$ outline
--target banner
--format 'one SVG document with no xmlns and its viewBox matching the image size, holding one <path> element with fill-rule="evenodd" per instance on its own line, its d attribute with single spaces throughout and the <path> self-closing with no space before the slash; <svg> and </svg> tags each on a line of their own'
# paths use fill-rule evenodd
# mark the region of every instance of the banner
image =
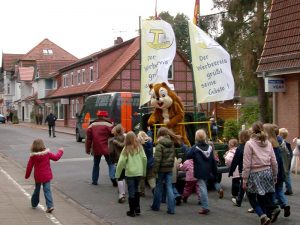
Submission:
<svg viewBox="0 0 300 225">
<path fill-rule="evenodd" d="M 141 81 L 140 102 L 140 106 L 146 103 L 150 100 L 149 88 L 149 84 L 151 84 L 163 82 L 167 83 L 170 88 L 174 90 L 173 85 L 169 84 L 168 79 L 168 72 L 176 53 L 176 44 L 175 35 L 172 28 L 170 24 L 162 20 L 142 20 L 141 31 Z"/>
<path fill-rule="evenodd" d="M 196 93 L 197 103 L 205 103 L 209 102 L 222 101 L 226 100 L 233 99 L 234 95 L 234 81 L 231 70 L 230 57 L 227 51 L 202 30 L 191 22 L 189 22 L 190 44 L 191 42 L 192 61 Z"/>
</svg>

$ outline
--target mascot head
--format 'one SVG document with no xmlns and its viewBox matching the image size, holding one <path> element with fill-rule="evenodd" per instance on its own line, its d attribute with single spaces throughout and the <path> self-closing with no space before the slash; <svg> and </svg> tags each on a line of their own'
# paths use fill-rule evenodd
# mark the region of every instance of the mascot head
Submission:
<svg viewBox="0 0 300 225">
<path fill-rule="evenodd" d="M 167 85 L 164 81 L 163 83 L 159 83 L 154 85 L 152 84 L 149 85 L 150 89 L 151 101 L 151 106 L 161 109 L 166 109 L 170 107 L 173 103 L 173 100 L 171 96 L 168 94 L 172 92 L 172 91 Z"/>
</svg>

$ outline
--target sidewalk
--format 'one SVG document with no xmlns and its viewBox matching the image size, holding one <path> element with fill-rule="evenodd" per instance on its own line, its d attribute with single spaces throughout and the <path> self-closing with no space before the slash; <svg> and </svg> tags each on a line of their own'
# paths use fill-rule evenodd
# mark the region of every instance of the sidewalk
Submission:
<svg viewBox="0 0 300 225">
<path fill-rule="evenodd" d="M 8 158 L 0 153 L 0 220 L 1 218 L 0 224 L 7 225 L 87 225 L 108 225 L 108 223 L 99 218 L 88 210 L 82 207 L 77 203 L 73 201 L 53 187 L 52 188 L 52 193 L 54 201 L 54 207 L 55 209 L 52 214 L 45 213 L 45 201 L 42 189 L 40 195 L 40 204 L 36 209 L 32 209 L 30 200 L 34 187 L 33 179 L 25 180 L 24 175 L 25 172 L 23 168 L 14 161 Z M 74 129 L 70 128 L 61 128 L 57 127 L 57 132 L 61 132 L 70 134 L 74 134 Z M 31 124 L 24 124 L 22 123 L 18 126 L 28 126 L 40 129 L 48 129 L 48 127 Z"/>
<path fill-rule="evenodd" d="M 75 135 L 75 128 L 66 127 L 56 126 L 55 127 L 55 132 L 61 133 L 72 134 L 70 135 Z M 18 124 L 16 124 L 14 125 L 28 127 L 38 129 L 48 130 L 48 126 L 46 125 L 38 125 L 34 123 L 28 123 L 22 122 Z"/>
<path fill-rule="evenodd" d="M 42 190 L 40 194 L 40 206 L 32 210 L 30 200 L 34 186 L 32 180 L 24 180 L 24 169 L 20 168 L 16 163 L 4 157 L 0 154 L 0 215 L 1 220 L 0 224 L 7 225 L 54 225 L 52 224 L 61 225 L 99 225 L 108 224 L 103 222 L 97 217 L 86 209 L 69 199 L 54 188 L 52 186 L 52 191 L 55 209 L 52 214 L 45 213 L 45 202 Z"/>
</svg>

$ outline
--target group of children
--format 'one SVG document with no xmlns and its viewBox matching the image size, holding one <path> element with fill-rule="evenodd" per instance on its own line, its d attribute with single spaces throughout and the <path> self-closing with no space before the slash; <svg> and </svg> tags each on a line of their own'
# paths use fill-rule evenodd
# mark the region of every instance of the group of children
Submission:
<svg viewBox="0 0 300 225">
<path fill-rule="evenodd" d="M 205 130 L 201 129 L 196 131 L 195 138 L 195 143 L 191 148 L 182 144 L 180 136 L 176 135 L 169 129 L 162 127 L 158 130 L 156 143 L 153 143 L 151 131 L 146 132 L 140 131 L 137 135 L 131 131 L 125 134 L 122 125 L 116 125 L 112 131 L 114 136 L 109 142 L 110 158 L 116 166 L 115 178 L 118 182 L 118 202 L 124 204 L 126 195 L 125 180 L 127 184 L 129 210 L 126 215 L 133 217 L 141 213 L 140 204 L 140 198 L 145 192 L 145 180 L 149 185 L 153 194 L 153 202 L 150 208 L 154 211 L 160 210 L 161 201 L 167 200 L 167 214 L 175 214 L 175 204 L 180 204 L 181 199 L 186 202 L 192 193 L 196 191 L 201 208 L 198 214 L 209 214 L 209 208 L 207 186 L 207 180 L 212 181 L 221 199 L 223 195 L 223 190 L 217 180 L 217 163 L 213 143 L 208 142 Z M 229 149 L 224 155 L 225 163 L 230 169 L 229 174 L 232 178 L 232 186 L 231 190 L 232 200 L 235 206 L 240 206 L 246 192 L 250 203 L 254 210 L 260 217 L 261 225 L 266 225 L 271 222 L 275 222 L 281 210 L 276 206 L 276 202 L 283 209 L 285 218 L 290 215 L 290 207 L 284 194 L 292 194 L 290 179 L 291 158 L 292 153 L 290 145 L 286 140 L 288 132 L 285 128 L 278 129 L 276 125 L 256 123 L 250 130 L 242 130 L 239 134 L 239 140 L 233 139 L 228 141 Z M 43 187 L 47 208 L 46 212 L 50 213 L 54 210 L 50 186 L 52 175 L 50 160 L 58 161 L 64 153 L 61 147 L 56 154 L 50 152 L 40 138 L 33 142 L 31 149 L 31 156 L 28 162 L 25 178 L 28 179 L 34 166 L 35 189 L 31 200 L 32 208 L 38 207 L 41 184 Z M 176 170 L 185 171 L 185 184 L 182 195 L 178 193 L 175 186 L 177 175 Z M 186 159 L 183 163 L 176 158 L 175 146 L 180 146 L 185 153 Z M 267 200 L 273 208 L 269 209 L 264 204 Z M 286 193 L 283 192 L 283 182 L 286 182 Z M 266 181 L 270 174 L 278 174 Z M 261 184 L 259 180 L 262 175 L 265 179 Z M 266 168 L 263 171 L 257 168 Z"/>
</svg>

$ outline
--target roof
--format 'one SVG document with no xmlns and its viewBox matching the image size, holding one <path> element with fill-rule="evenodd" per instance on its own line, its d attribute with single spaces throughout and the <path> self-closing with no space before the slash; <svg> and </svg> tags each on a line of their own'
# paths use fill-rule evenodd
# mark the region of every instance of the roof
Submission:
<svg viewBox="0 0 300 225">
<path fill-rule="evenodd" d="M 20 81 L 32 81 L 34 73 L 34 67 L 20 67 L 18 68 L 19 72 Z"/>
<path fill-rule="evenodd" d="M 62 61 L 66 60 L 69 61 L 73 61 L 77 60 L 77 58 L 62 48 L 57 45 L 46 38 L 32 49 L 26 54 L 22 57 L 22 60 L 48 60 L 46 61 L 54 60 L 58 61 L 58 60 Z"/>
<path fill-rule="evenodd" d="M 119 74 L 119 73 L 130 61 L 138 52 L 140 47 L 140 39 L 138 36 L 131 45 L 124 52 L 109 68 L 106 72 L 104 72 L 102 76 L 95 82 L 94 82 L 88 90 L 90 92 L 92 92 L 100 90 L 105 89 L 113 79 L 113 78 Z"/>
<path fill-rule="evenodd" d="M 25 54 L 17 54 L 3 53 L 2 56 L 2 69 L 6 71 L 14 71 L 14 68 L 17 63 L 24 55 Z"/>
<path fill-rule="evenodd" d="M 80 61 L 81 62 L 89 57 L 93 56 L 97 56 L 99 57 L 103 56 L 108 52 L 110 52 L 124 46 L 124 43 L 128 46 L 126 50 L 109 66 L 107 70 L 103 72 L 103 73 L 98 80 L 92 83 L 88 83 L 64 88 L 62 86 L 53 93 L 48 95 L 47 97 L 53 98 L 80 94 L 85 93 L 93 93 L 100 92 L 107 87 L 107 86 L 130 61 L 139 51 L 139 37 L 135 38 L 123 43 L 117 46 L 118 47 L 114 46 L 100 52 L 95 53 L 76 62 L 66 68 L 72 67 L 76 65 L 80 65 Z"/>
<path fill-rule="evenodd" d="M 41 60 L 37 60 L 36 63 L 37 69 L 38 67 L 39 74 L 39 78 L 49 78 L 53 77 L 53 73 L 57 72 L 57 71 L 63 67 L 64 67 L 74 62 L 75 61 L 55 61 L 57 60 L 51 61 Z"/>
<path fill-rule="evenodd" d="M 281 70 L 295 70 L 300 68 L 300 0 L 273 0 L 271 7 L 271 13 L 266 36 L 264 48 L 261 56 L 257 70 L 257 73 L 280 71 Z"/>
</svg>

